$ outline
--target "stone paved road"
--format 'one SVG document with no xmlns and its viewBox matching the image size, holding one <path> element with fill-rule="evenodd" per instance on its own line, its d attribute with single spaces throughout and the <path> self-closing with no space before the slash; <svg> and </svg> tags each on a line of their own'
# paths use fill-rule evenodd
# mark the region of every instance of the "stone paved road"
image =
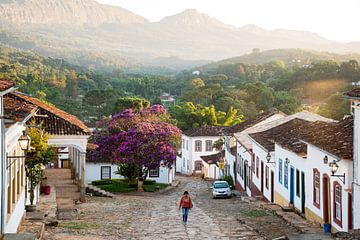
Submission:
<svg viewBox="0 0 360 240">
<path fill-rule="evenodd" d="M 210 183 L 190 178 L 181 177 L 181 186 L 165 194 L 145 196 L 128 196 L 122 195 L 112 199 L 92 197 L 85 203 L 78 206 L 78 220 L 61 221 L 58 228 L 46 228 L 45 239 L 56 239 L 91 240 L 104 239 L 108 240 L 119 239 L 213 239 L 272 239 L 290 233 L 296 233 L 295 229 L 287 225 L 279 218 L 261 209 L 254 204 L 247 203 L 236 197 L 229 199 L 212 199 L 209 188 Z M 181 216 L 177 209 L 177 205 L 183 190 L 188 190 L 193 198 L 194 206 L 190 213 L 188 226 L 182 225 Z"/>
</svg>

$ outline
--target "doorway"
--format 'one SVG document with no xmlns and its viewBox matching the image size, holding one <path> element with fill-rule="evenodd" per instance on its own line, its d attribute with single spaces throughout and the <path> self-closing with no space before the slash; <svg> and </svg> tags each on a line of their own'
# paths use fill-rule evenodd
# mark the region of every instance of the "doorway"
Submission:
<svg viewBox="0 0 360 240">
<path fill-rule="evenodd" d="M 264 178 L 264 164 L 262 160 L 261 163 L 261 180 L 260 178 L 261 184 L 261 192 L 264 193 L 264 180 L 263 182 Z"/>
<path fill-rule="evenodd" d="M 330 206 L 330 181 L 329 177 L 325 174 L 323 176 L 323 219 L 324 223 L 329 224 L 330 222 L 331 211 Z"/>
<path fill-rule="evenodd" d="M 294 169 L 292 166 L 290 169 L 290 204 L 294 204 Z"/>
<path fill-rule="evenodd" d="M 274 173 L 275 172 L 271 171 L 271 202 L 274 202 Z"/>
<path fill-rule="evenodd" d="M 247 165 L 247 161 L 244 161 L 244 189 L 246 193 L 247 185 L 247 178 L 248 174 Z"/>
<path fill-rule="evenodd" d="M 303 172 L 301 172 L 301 213 L 303 213 L 304 215 L 305 211 L 305 173 Z"/>
<path fill-rule="evenodd" d="M 353 225 L 352 224 L 353 218 L 352 203 L 352 193 L 348 193 L 348 228 L 349 230 L 353 229 Z"/>
<path fill-rule="evenodd" d="M 237 182 L 237 178 L 236 167 L 236 162 L 233 163 L 233 168 L 234 180 L 234 184 L 238 183 Z"/>
</svg>

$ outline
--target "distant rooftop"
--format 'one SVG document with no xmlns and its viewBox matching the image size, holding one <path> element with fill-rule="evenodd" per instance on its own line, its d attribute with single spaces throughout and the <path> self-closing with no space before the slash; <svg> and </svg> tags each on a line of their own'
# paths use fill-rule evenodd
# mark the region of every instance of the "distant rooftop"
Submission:
<svg viewBox="0 0 360 240">
<path fill-rule="evenodd" d="M 312 122 L 320 121 L 327 122 L 335 122 L 334 120 L 327 118 L 321 116 L 307 111 L 303 111 L 297 113 L 268 122 L 261 124 L 256 125 L 252 127 L 248 128 L 241 132 L 237 133 L 234 134 L 235 137 L 245 148 L 250 149 L 252 148 L 252 141 L 250 137 L 249 138 L 249 134 L 253 133 L 262 132 L 278 126 L 285 123 L 290 121 L 296 118 L 301 119 Z"/>
<path fill-rule="evenodd" d="M 287 115 L 278 110 L 274 108 L 267 111 L 262 112 L 258 114 L 254 117 L 249 119 L 244 119 L 246 120 L 242 122 L 233 126 L 225 127 L 223 128 L 223 132 L 226 134 L 233 134 L 238 132 L 242 132 L 242 131 L 259 123 L 275 115 L 276 114 L 280 114 L 284 116 L 286 116 Z"/>
<path fill-rule="evenodd" d="M 6 91 L 7 89 L 11 89 L 10 88 L 15 86 L 15 83 L 12 81 L 5 79 L 0 79 L 0 91 Z"/>
<path fill-rule="evenodd" d="M 344 96 L 352 99 L 360 99 L 360 88 L 356 88 L 348 92 L 344 93 Z"/>
</svg>

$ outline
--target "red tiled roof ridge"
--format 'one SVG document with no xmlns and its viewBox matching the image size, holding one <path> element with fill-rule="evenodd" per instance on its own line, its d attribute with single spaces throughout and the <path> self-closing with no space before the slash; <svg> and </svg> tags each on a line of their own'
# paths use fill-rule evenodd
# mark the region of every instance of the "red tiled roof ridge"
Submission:
<svg viewBox="0 0 360 240">
<path fill-rule="evenodd" d="M 10 89 L 10 88 L 15 86 L 15 82 L 7 79 L 0 79 L 0 91 L 4 91 Z"/>
<path fill-rule="evenodd" d="M 75 116 L 68 113 L 48 103 L 46 103 L 40 100 L 20 92 L 13 92 L 11 94 L 24 100 L 45 110 L 70 123 L 78 127 L 84 132 L 90 135 L 90 131 L 88 127 L 80 120 Z"/>
</svg>

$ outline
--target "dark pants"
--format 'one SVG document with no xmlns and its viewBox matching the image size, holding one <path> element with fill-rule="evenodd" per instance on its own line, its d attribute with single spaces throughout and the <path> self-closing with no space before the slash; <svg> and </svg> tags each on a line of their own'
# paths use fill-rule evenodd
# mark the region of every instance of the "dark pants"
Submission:
<svg viewBox="0 0 360 240">
<path fill-rule="evenodd" d="M 183 218 L 183 222 L 186 223 L 188 219 L 189 208 L 182 208 Z"/>
</svg>

